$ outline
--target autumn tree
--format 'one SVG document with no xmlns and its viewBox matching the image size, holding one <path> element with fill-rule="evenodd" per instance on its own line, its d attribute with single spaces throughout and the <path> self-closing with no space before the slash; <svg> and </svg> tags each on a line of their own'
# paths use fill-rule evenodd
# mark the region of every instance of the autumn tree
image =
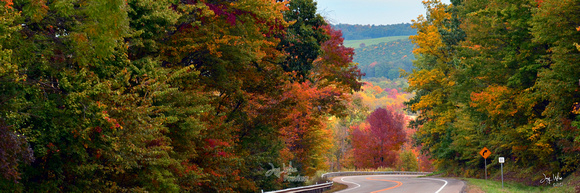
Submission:
<svg viewBox="0 0 580 193">
<path fill-rule="evenodd" d="M 399 170 L 402 171 L 419 171 L 419 169 L 418 156 L 413 153 L 412 151 L 406 150 L 401 152 L 399 156 L 400 160 L 398 166 Z"/>
<path fill-rule="evenodd" d="M 31 150 L 25 136 L 20 133 L 16 132 L 18 125 L 6 123 L 11 120 L 6 115 L 15 115 L 11 111 L 20 105 L 18 101 L 21 99 L 18 95 L 22 93 L 20 90 L 22 82 L 25 80 L 25 76 L 21 76 L 18 64 L 12 61 L 12 49 L 6 49 L 10 36 L 21 28 L 13 22 L 21 15 L 12 7 L 12 1 L 5 1 L 0 4 L 0 30 L 5 33 L 0 37 L 0 110 L 3 114 L 0 118 L 0 136 L 3 140 L 0 143 L 0 172 L 2 175 L 0 178 L 0 189 L 8 189 L 3 182 L 9 184 L 18 181 L 21 177 L 20 164 L 28 164 L 34 160 L 32 148 Z M 23 121 L 21 117 L 15 119 L 21 119 L 17 121 Z"/>
<path fill-rule="evenodd" d="M 335 122 L 331 125 L 333 133 L 333 138 L 334 146 L 333 144 L 332 154 L 329 158 L 329 162 L 330 168 L 334 171 L 340 171 L 345 168 L 351 168 L 352 164 L 346 162 L 350 162 L 349 158 L 349 154 L 352 148 L 351 133 L 351 127 L 357 126 L 364 122 L 369 113 L 369 108 L 363 104 L 362 99 L 355 94 L 353 97 L 352 101 L 348 104 L 346 112 L 347 115 L 343 117 L 334 117 L 333 119 Z"/>
<path fill-rule="evenodd" d="M 292 3 L 266 0 L 217 1 L 213 0 L 187 1 L 154 0 L 72 1 L 23 1 L 2 1 L 0 29 L 5 33 L 0 38 L 0 105 L 0 135 L 8 139 L 0 144 L 3 148 L 0 169 L 3 173 L 0 188 L 18 192 L 84 192 L 88 191 L 143 192 L 254 192 L 260 189 L 272 190 L 294 185 L 265 175 L 271 163 L 280 164 L 292 161 L 299 167 L 301 175 L 309 175 L 320 169 L 325 169 L 324 159 L 331 147 L 331 131 L 324 122 L 331 116 L 343 116 L 353 91 L 360 88 L 360 73 L 352 60 L 352 49 L 344 48 L 340 33 L 328 27 L 316 11 L 314 1 L 305 1 Z M 309 50 L 309 56 L 299 57 L 299 49 Z"/>
<path fill-rule="evenodd" d="M 413 51 L 416 59 L 414 63 L 415 68 L 410 75 L 406 76 L 409 81 L 409 87 L 408 92 L 414 92 L 415 96 L 407 104 L 408 110 L 414 113 L 419 113 L 417 118 L 409 123 L 415 130 L 414 139 L 417 145 L 423 147 L 422 152 L 430 152 L 436 160 L 452 157 L 454 151 L 450 146 L 451 141 L 449 133 L 453 131 L 449 125 L 455 118 L 456 101 L 449 99 L 452 93 L 451 87 L 455 85 L 454 75 L 456 71 L 452 64 L 454 62 L 451 57 L 454 51 L 448 48 L 454 46 L 447 43 L 442 32 L 450 32 L 447 22 L 452 19 L 453 14 L 447 11 L 451 8 L 437 0 L 423 2 L 428 11 L 426 16 L 421 15 L 413 22 L 413 27 L 417 29 L 417 35 L 409 37 L 416 47 Z"/>
<path fill-rule="evenodd" d="M 329 39 L 322 43 L 321 52 L 320 56 L 312 62 L 313 67 L 308 75 L 308 79 L 303 82 L 291 81 L 289 82 L 292 87 L 285 91 L 282 104 L 285 104 L 285 108 L 292 107 L 287 112 L 292 112 L 289 117 L 287 124 L 284 128 L 286 143 L 290 145 L 287 150 L 283 154 L 288 156 L 287 159 L 295 159 L 295 163 L 308 174 L 313 174 L 316 170 L 326 168 L 325 161 L 325 156 L 331 148 L 331 130 L 324 121 L 329 116 L 343 117 L 346 116 L 347 106 L 351 99 L 353 92 L 359 90 L 362 84 L 359 82 L 362 75 L 356 64 L 352 62 L 353 50 L 344 46 L 340 31 L 337 31 L 326 25 L 321 27 Z M 305 162 L 304 157 L 316 157 L 316 162 Z"/>
<path fill-rule="evenodd" d="M 579 50 L 574 46 L 580 37 L 578 25 L 580 20 L 577 16 L 580 12 L 580 2 L 567 0 L 563 1 L 546 0 L 537 3 L 537 9 L 534 10 L 533 15 L 531 32 L 534 42 L 549 46 L 548 53 L 541 58 L 539 63 L 548 67 L 539 70 L 536 84 L 531 88 L 536 91 L 534 95 L 537 99 L 533 108 L 547 104 L 542 114 L 545 118 L 537 121 L 536 129 L 545 131 L 541 133 L 536 131 L 539 135 L 545 135 L 550 137 L 539 137 L 544 144 L 549 144 L 561 165 L 552 166 L 566 173 L 573 172 L 580 164 L 579 152 L 580 148 L 579 138 L 580 134 L 580 108 L 579 103 L 580 99 L 579 86 L 580 73 Z"/>
<path fill-rule="evenodd" d="M 539 160 L 549 159 L 548 150 L 543 142 L 548 138 L 547 134 L 532 138 L 532 133 L 525 134 L 521 131 L 541 127 L 537 118 L 542 116 L 540 112 L 545 107 L 540 103 L 533 104 L 536 99 L 530 88 L 535 84 L 538 70 L 545 66 L 537 62 L 545 52 L 542 46 L 531 41 L 532 37 L 529 22 L 532 17 L 531 1 L 514 1 L 510 2 L 490 1 L 487 7 L 475 2 L 464 2 L 460 7 L 460 16 L 465 18 L 461 27 L 465 31 L 466 37 L 465 42 L 460 43 L 462 52 L 457 55 L 464 58 L 459 66 L 456 94 L 458 101 L 462 101 L 462 115 L 458 115 L 459 120 L 454 124 L 458 134 L 466 137 L 457 137 L 452 144 L 456 147 L 462 147 L 457 152 L 475 151 L 482 146 L 491 147 L 499 154 L 508 154 L 513 155 L 515 159 L 525 162 L 532 160 L 538 160 L 538 166 L 548 162 Z M 465 160 L 472 160 L 477 157 L 467 154 L 461 157 Z M 493 138 L 503 140 L 486 140 L 484 136 Z M 478 162 L 472 161 L 464 167 L 469 168 L 469 164 L 478 164 Z M 492 25 L 494 22 L 501 25 Z M 481 140 L 478 144 L 474 142 Z M 509 144 L 504 143 L 509 140 Z"/>
<path fill-rule="evenodd" d="M 406 80 L 402 79 L 390 80 L 386 78 L 371 78 L 366 79 L 360 90 L 354 93 L 352 102 L 347 105 L 345 117 L 332 117 L 330 125 L 334 134 L 334 141 L 335 145 L 332 150 L 334 155 L 329 156 L 329 164 L 333 170 L 350 169 L 355 169 L 354 151 L 352 149 L 355 142 L 352 136 L 359 134 L 360 128 L 368 128 L 368 123 L 364 122 L 372 111 L 368 109 L 389 108 L 399 112 L 403 112 L 403 103 L 413 96 L 411 93 L 402 92 L 403 88 L 407 86 Z M 407 137 L 407 142 L 400 147 L 403 149 L 412 149 L 411 138 Z M 409 129 L 405 129 L 406 137 L 410 134 Z M 359 128 L 357 131 L 355 128 Z"/>
<path fill-rule="evenodd" d="M 114 160 L 114 156 L 119 157 L 128 151 L 112 147 L 111 143 L 119 132 L 120 125 L 110 121 L 104 108 L 98 103 L 112 93 L 112 80 L 125 64 L 123 39 L 129 35 L 128 21 L 126 15 L 126 4 L 122 1 L 112 1 L 105 4 L 73 1 L 63 2 L 28 1 L 16 1 L 13 6 L 22 15 L 16 20 L 22 28 L 18 32 L 9 34 L 11 38 L 6 46 L 12 49 L 11 61 L 19 67 L 14 69 L 22 78 L 26 77 L 18 87 L 19 92 L 11 103 L 10 116 L 3 117 L 8 125 L 14 125 L 14 130 L 26 136 L 34 151 L 35 161 L 29 166 L 21 166 L 23 173 L 21 182 L 15 190 L 28 191 L 70 191 L 116 189 L 121 187 L 111 181 L 110 174 L 123 171 L 120 162 L 110 162 L 104 160 Z"/>
<path fill-rule="evenodd" d="M 393 167 L 397 164 L 398 156 L 398 152 L 401 146 L 406 140 L 406 136 L 403 130 L 405 126 L 405 115 L 390 108 L 378 108 L 371 113 L 367 118 L 366 123 L 369 125 L 362 125 L 358 128 L 354 128 L 352 132 L 352 137 L 353 149 L 357 168 L 368 168 L 389 167 Z"/>
<path fill-rule="evenodd" d="M 578 164 L 576 139 L 577 95 L 578 84 L 574 69 L 578 51 L 574 45 L 578 34 L 576 16 L 578 3 L 573 1 L 466 1 L 454 0 L 451 5 L 445 5 L 437 1 L 425 1 L 428 12 L 427 20 L 421 16 L 415 24 L 419 35 L 411 37 L 417 45 L 415 52 L 417 69 L 408 76 L 411 90 L 418 95 L 408 103 L 408 108 L 421 114 L 412 124 L 417 130 L 415 137 L 418 143 L 438 164 L 440 169 L 469 176 L 482 176 L 474 168 L 481 166 L 481 158 L 471 154 L 484 146 L 493 149 L 495 154 L 509 155 L 517 167 L 528 169 L 540 169 L 566 173 L 572 172 Z"/>
<path fill-rule="evenodd" d="M 199 127 L 200 131 L 190 134 L 194 138 L 192 147 L 191 139 L 183 138 L 178 141 L 185 143 L 179 146 L 189 152 L 186 164 L 196 175 L 192 176 L 193 181 L 184 181 L 188 187 L 195 191 L 256 191 L 258 186 L 275 189 L 281 184 L 263 174 L 269 169 L 268 163 L 281 163 L 278 151 L 283 147 L 278 137 L 280 125 L 273 120 L 284 116 L 279 110 L 276 101 L 280 101 L 287 76 L 277 63 L 281 61 L 282 53 L 274 48 L 279 43 L 279 37 L 286 25 L 281 12 L 286 9 L 284 3 L 275 3 L 271 1 L 238 1 L 234 3 L 214 1 L 209 1 L 202 4 L 185 3 L 178 6 L 176 10 L 183 12 L 176 30 L 162 50 L 162 58 L 169 67 L 176 69 L 190 68 L 200 73 L 192 80 L 183 79 L 175 83 L 186 92 L 190 92 L 205 96 L 211 111 L 204 112 L 201 117 L 202 123 Z M 186 115 L 183 120 L 175 123 L 176 129 L 185 131 L 192 125 Z M 184 110 L 190 105 L 180 102 Z"/>
</svg>

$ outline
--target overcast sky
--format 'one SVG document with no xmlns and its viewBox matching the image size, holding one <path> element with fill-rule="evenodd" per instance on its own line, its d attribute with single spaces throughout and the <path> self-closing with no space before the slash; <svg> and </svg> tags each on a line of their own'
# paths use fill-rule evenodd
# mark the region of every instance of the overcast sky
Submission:
<svg viewBox="0 0 580 193">
<path fill-rule="evenodd" d="M 405 23 L 411 23 L 411 20 L 417 18 L 421 14 L 425 15 L 426 10 L 420 0 L 315 0 L 318 4 L 318 12 L 333 24 L 337 24 L 341 23 L 346 24 L 372 24 L 379 25 Z M 443 3 L 450 4 L 450 0 L 442 0 Z"/>
</svg>

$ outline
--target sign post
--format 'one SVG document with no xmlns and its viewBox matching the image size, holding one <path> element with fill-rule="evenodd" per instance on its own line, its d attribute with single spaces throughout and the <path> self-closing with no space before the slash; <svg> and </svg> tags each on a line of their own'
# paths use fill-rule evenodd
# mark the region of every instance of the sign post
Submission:
<svg viewBox="0 0 580 193">
<path fill-rule="evenodd" d="M 485 178 L 487 181 L 487 166 L 486 159 L 491 155 L 491 151 L 485 147 L 481 150 L 480 150 L 479 154 L 484 158 L 485 168 Z"/>
<path fill-rule="evenodd" d="M 499 162 L 501 165 L 501 173 L 502 185 L 502 189 L 504 188 L 503 175 L 503 164 L 505 161 L 504 157 L 499 157 Z"/>
</svg>

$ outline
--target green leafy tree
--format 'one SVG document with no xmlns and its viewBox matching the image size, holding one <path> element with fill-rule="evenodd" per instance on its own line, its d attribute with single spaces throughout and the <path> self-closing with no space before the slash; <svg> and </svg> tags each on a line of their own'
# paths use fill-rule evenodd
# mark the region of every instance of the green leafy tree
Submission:
<svg viewBox="0 0 580 193">
<path fill-rule="evenodd" d="M 12 8 L 12 1 L 3 1 L 0 4 L 0 30 L 3 34 L 0 38 L 0 109 L 1 114 L 0 118 L 0 136 L 3 140 L 0 144 L 0 173 L 2 173 L 0 180 L 0 189 L 9 189 L 9 184 L 16 182 L 20 179 L 21 173 L 18 166 L 23 163 L 27 164 L 33 161 L 33 153 L 26 140 L 26 137 L 19 133 L 15 132 L 15 124 L 10 125 L 6 122 L 10 115 L 14 116 L 13 109 L 21 105 L 19 101 L 22 97 L 19 97 L 21 85 L 25 78 L 19 72 L 19 65 L 14 63 L 11 56 L 12 54 L 12 49 L 6 49 L 10 37 L 14 34 L 19 31 L 20 27 L 13 22 L 21 15 Z M 15 119 L 17 123 L 23 121 L 22 116 L 17 115 L 11 119 Z"/>
<path fill-rule="evenodd" d="M 400 159 L 398 167 L 400 171 L 419 171 L 418 157 L 416 157 L 416 155 L 412 152 L 407 150 L 405 151 L 401 151 L 400 155 L 399 156 Z"/>
<path fill-rule="evenodd" d="M 307 79 L 313 66 L 313 62 L 322 53 L 320 52 L 321 44 L 329 38 L 322 27 L 327 24 L 322 16 L 316 13 L 317 8 L 316 7 L 317 3 L 312 0 L 291 0 L 288 4 L 288 10 L 284 12 L 284 19 L 290 23 L 290 26 L 288 26 L 286 34 L 281 38 L 278 48 L 288 54 L 288 55 L 282 64 L 283 69 L 288 72 L 296 72 L 299 81 L 303 81 Z"/>
</svg>

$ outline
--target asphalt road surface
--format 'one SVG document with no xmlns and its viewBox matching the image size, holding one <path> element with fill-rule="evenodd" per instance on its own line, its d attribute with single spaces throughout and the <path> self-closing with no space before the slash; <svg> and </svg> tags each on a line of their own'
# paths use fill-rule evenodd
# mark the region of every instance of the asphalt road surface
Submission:
<svg viewBox="0 0 580 193">
<path fill-rule="evenodd" d="M 341 176 L 332 178 L 334 182 L 348 185 L 348 188 L 337 193 L 410 193 L 460 193 L 465 185 L 463 181 L 447 178 L 440 178 L 422 177 L 420 178 L 416 175 L 365 175 L 363 176 Z"/>
</svg>

